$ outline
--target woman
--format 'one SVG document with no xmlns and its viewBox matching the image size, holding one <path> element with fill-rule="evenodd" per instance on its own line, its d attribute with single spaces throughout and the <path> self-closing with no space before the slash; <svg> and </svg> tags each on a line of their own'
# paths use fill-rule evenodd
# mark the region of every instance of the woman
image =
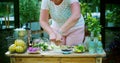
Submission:
<svg viewBox="0 0 120 63">
<path fill-rule="evenodd" d="M 61 44 L 65 45 L 72 46 L 79 44 L 81 44 L 83 42 L 84 36 L 84 21 L 83 17 L 80 12 L 80 8 L 79 1 L 77 0 L 42 0 L 41 8 L 40 17 L 40 23 L 42 27 L 49 35 L 49 37 L 51 41 L 56 43 L 57 45 L 60 44 L 59 42 L 61 42 Z M 52 20 L 52 24 L 50 26 L 49 21 L 49 15 L 50 15 Z"/>
</svg>

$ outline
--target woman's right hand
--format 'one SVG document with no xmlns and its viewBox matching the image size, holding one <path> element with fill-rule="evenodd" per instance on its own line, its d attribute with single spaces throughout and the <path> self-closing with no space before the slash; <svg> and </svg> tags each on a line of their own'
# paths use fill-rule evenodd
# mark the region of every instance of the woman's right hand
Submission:
<svg viewBox="0 0 120 63">
<path fill-rule="evenodd" d="M 49 33 L 50 40 L 51 42 L 55 42 L 56 41 L 56 37 L 55 33 L 51 33 L 50 35 Z"/>
</svg>

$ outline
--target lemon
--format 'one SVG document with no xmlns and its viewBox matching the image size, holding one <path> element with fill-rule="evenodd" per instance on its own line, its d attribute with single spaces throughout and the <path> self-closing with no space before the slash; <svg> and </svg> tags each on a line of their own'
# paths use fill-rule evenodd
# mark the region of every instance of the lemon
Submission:
<svg viewBox="0 0 120 63">
<path fill-rule="evenodd" d="M 9 46 L 9 50 L 11 54 L 12 53 L 16 51 L 16 46 L 17 45 L 13 44 Z"/>
<path fill-rule="evenodd" d="M 21 53 L 24 52 L 24 48 L 21 46 L 16 46 L 16 51 L 17 53 Z"/>
<path fill-rule="evenodd" d="M 14 43 L 16 46 L 25 46 L 25 42 L 21 39 L 16 39 Z"/>
</svg>

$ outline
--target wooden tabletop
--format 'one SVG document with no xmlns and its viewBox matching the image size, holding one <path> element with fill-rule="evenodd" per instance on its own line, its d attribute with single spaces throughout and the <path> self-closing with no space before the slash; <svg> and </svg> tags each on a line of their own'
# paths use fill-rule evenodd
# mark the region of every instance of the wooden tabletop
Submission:
<svg viewBox="0 0 120 63">
<path fill-rule="evenodd" d="M 76 53 L 66 54 L 62 54 L 62 52 L 46 51 L 35 54 L 31 54 L 27 52 L 23 53 L 19 54 L 21 53 L 12 53 L 12 55 L 9 51 L 4 54 L 11 57 L 105 57 L 106 55 L 106 53 L 104 52 L 100 54 L 95 53 L 93 54 L 87 53 L 89 52 L 80 53 Z"/>
</svg>

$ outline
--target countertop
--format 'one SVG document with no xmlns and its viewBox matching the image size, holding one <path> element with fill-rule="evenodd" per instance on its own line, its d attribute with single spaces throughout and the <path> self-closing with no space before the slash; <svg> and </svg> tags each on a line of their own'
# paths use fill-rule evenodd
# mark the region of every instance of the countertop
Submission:
<svg viewBox="0 0 120 63">
<path fill-rule="evenodd" d="M 93 54 L 87 53 L 89 52 L 79 53 L 74 53 L 74 52 L 70 54 L 62 54 L 62 52 L 46 51 L 38 53 L 34 54 L 36 53 L 31 54 L 27 52 L 23 53 L 13 53 L 11 54 L 8 50 L 5 54 L 6 56 L 15 57 L 105 57 L 106 55 L 106 53 L 104 52 L 100 54 L 95 53 Z"/>
</svg>

